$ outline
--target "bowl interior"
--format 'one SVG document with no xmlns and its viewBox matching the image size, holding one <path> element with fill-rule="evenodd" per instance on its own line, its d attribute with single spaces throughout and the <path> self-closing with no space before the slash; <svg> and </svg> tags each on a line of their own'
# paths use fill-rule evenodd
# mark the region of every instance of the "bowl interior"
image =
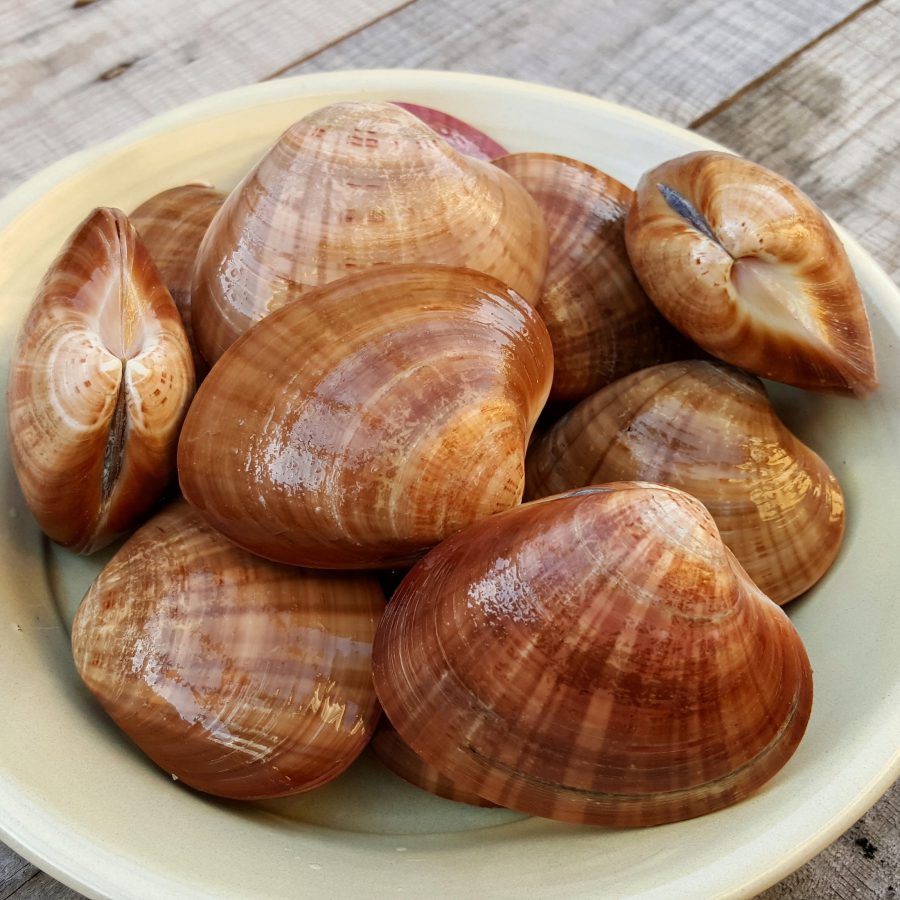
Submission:
<svg viewBox="0 0 900 900">
<path fill-rule="evenodd" d="M 0 834 L 58 877 L 96 896 L 136 897 L 293 896 L 301 883 L 307 896 L 366 896 L 440 889 L 443 896 L 469 895 L 474 888 L 492 895 L 660 897 L 751 894 L 786 874 L 840 833 L 885 789 L 900 768 L 900 660 L 892 648 L 900 627 L 900 556 L 894 507 L 900 499 L 900 468 L 895 463 L 900 431 L 900 307 L 897 289 L 849 237 L 846 242 L 866 299 L 876 341 L 882 388 L 866 401 L 819 396 L 776 386 L 772 394 L 787 423 L 829 462 L 846 492 L 848 532 L 838 562 L 821 583 L 788 609 L 807 646 L 814 670 L 816 697 L 808 734 L 787 767 L 757 795 L 733 808 L 693 821 L 638 831 L 580 828 L 442 801 L 410 787 L 365 757 L 348 774 L 317 793 L 245 807 L 207 799 L 172 783 L 127 743 L 81 688 L 70 660 L 65 624 L 106 556 L 83 560 L 45 543 L 22 502 L 5 448 L 0 566 L 5 586 L 0 606 L 0 706 L 5 712 L 0 741 Z M 505 80 L 443 73 L 379 72 L 316 75 L 244 89 L 191 105 L 42 174 L 0 204 L 0 339 L 4 380 L 14 336 L 41 276 L 72 229 L 96 205 L 132 208 L 155 191 L 197 178 L 230 188 L 286 125 L 324 103 L 363 95 L 438 106 L 479 126 L 513 150 L 544 150 L 583 159 L 632 186 L 645 169 L 668 157 L 712 145 L 696 135 L 592 98 Z"/>
</svg>

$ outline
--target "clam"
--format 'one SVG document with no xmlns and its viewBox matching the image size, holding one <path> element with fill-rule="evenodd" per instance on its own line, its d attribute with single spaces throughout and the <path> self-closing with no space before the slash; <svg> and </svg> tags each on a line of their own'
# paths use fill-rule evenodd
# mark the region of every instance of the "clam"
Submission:
<svg viewBox="0 0 900 900">
<path fill-rule="evenodd" d="M 530 448 L 526 465 L 528 498 L 536 498 L 587 485 L 610 481 L 639 480 L 669 484 L 698 497 L 712 514 L 723 539 L 758 586 L 780 605 L 803 593 L 823 576 L 839 553 L 844 531 L 844 504 L 841 488 L 827 464 L 779 420 L 759 379 L 723 364 L 695 360 L 664 364 L 629 375 L 593 395 L 565 416 Z"/>
<path fill-rule="evenodd" d="M 179 311 L 191 347 L 198 380 L 202 380 L 207 368 L 195 345 L 191 320 L 191 281 L 199 245 L 212 219 L 224 200 L 225 194 L 204 183 L 191 183 L 163 191 L 147 199 L 131 213 L 130 218 L 154 261 Z"/>
<path fill-rule="evenodd" d="M 692 818 L 743 799 L 776 774 L 794 752 L 805 730 L 812 703 L 811 671 L 803 645 L 786 615 L 754 585 L 718 536 L 713 520 L 699 501 L 676 489 L 655 485 L 622 483 L 590 488 L 521 506 L 477 522 L 433 549 L 409 574 L 387 609 L 374 639 L 373 668 L 376 691 L 394 727 L 415 752 L 461 787 L 501 805 L 530 814 L 595 825 L 642 826 Z"/>
<path fill-rule="evenodd" d="M 643 290 L 634 273 L 625 248 L 624 222 L 633 194 L 629 188 L 590 165 L 561 156 L 544 153 L 519 153 L 496 159 L 494 164 L 514 177 L 535 198 L 548 228 L 549 250 L 548 272 L 536 308 L 548 327 L 556 359 L 550 400 L 572 404 L 624 374 L 682 355 L 690 355 L 689 345 L 658 311 Z"/>
<path fill-rule="evenodd" d="M 380 761 L 391 771 L 413 785 L 443 798 L 472 805 L 492 808 L 495 804 L 463 789 L 429 765 L 411 749 L 383 716 L 371 744 L 371 748 Z"/>
<path fill-rule="evenodd" d="M 345 102 L 319 109 L 290 127 L 230 195 L 212 223 L 202 243 L 195 272 L 193 295 L 194 327 L 201 352 L 211 364 L 251 324 L 310 289 L 363 269 L 394 263 L 432 263 L 474 268 L 495 276 L 531 302 L 536 301 L 546 269 L 547 239 L 542 217 L 530 196 L 511 178 L 486 162 L 460 154 L 411 113 L 391 103 Z"/>
<path fill-rule="evenodd" d="M 210 527 L 183 500 L 166 508 L 135 533 L 97 577 L 77 613 L 72 632 L 73 657 L 80 677 L 118 726 L 158 765 L 188 786 L 216 795 L 239 799 L 277 797 L 312 789 L 336 777 L 353 761 L 369 741 L 380 713 L 370 675 L 371 643 L 385 600 L 375 577 L 316 572 L 276 565 L 241 551 Z"/>
<path fill-rule="evenodd" d="M 878 386 L 873 346 L 862 296 L 843 246 L 823 213 L 795 186 L 767 168 L 722 152 L 700 151 L 664 163 L 642 176 L 626 223 L 627 250 L 641 283 L 657 307 L 681 331 L 714 356 L 767 378 L 804 388 L 864 395 Z"/>
<path fill-rule="evenodd" d="M 124 213 L 117 210 L 97 209 L 78 227 L 42 281 L 14 349 L 10 369 L 7 410 L 12 461 L 29 508 L 48 537 L 76 551 L 89 554 L 138 524 L 173 479 L 177 436 L 194 388 L 194 375 L 188 343 L 175 306 L 150 257 Z"/>
<path fill-rule="evenodd" d="M 408 111 L 427 124 L 449 144 L 464 154 L 488 161 L 507 154 L 507 150 L 486 134 L 468 123 L 440 110 L 425 106 L 401 101 L 391 101 L 396 105 Z"/>
<path fill-rule="evenodd" d="M 513 291 L 484 273 L 438 266 L 383 266 L 326 285 L 268 316 L 231 346 L 201 386 L 185 422 L 178 450 L 179 477 L 184 494 L 214 526 L 243 548 L 280 562 L 330 568 L 400 567 L 470 522 L 519 503 L 524 489 L 524 451 L 552 379 L 552 353 L 546 329 L 535 310 Z"/>
</svg>

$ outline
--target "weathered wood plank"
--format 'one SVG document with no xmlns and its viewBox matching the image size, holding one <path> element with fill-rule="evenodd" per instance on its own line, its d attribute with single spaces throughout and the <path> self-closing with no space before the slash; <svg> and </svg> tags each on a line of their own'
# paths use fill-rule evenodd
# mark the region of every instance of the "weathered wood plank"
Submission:
<svg viewBox="0 0 900 900">
<path fill-rule="evenodd" d="M 13 895 L 30 879 L 39 873 L 38 869 L 14 853 L 11 849 L 0 843 L 0 900 L 6 900 Z"/>
<path fill-rule="evenodd" d="M 861 0 L 798 0 L 789 4 L 776 0 L 695 0 L 687 4 L 674 0 L 557 0 L 550 6 L 513 0 L 418 0 L 414 4 L 288 70 L 287 74 L 359 67 L 402 67 L 462 70 L 509 76 L 582 91 L 621 102 L 684 125 L 854 11 Z"/>
<path fill-rule="evenodd" d="M 269 0 L 263 5 L 250 0 L 104 0 L 76 8 L 71 0 L 30 0 L 26 3 L 0 3 L 0 134 L 4 135 L 0 164 L 0 194 L 39 169 L 69 153 L 112 136 L 164 110 L 211 93 L 263 79 L 306 54 L 313 52 L 402 6 L 410 0 L 343 0 L 339 3 L 298 3 L 293 0 Z"/>
<path fill-rule="evenodd" d="M 794 181 L 862 243 L 895 280 L 900 280 L 900 85 L 900 0 L 883 0 L 817 44 L 755 88 L 740 95 L 734 102 L 698 123 L 699 131 L 774 169 Z"/>
</svg>

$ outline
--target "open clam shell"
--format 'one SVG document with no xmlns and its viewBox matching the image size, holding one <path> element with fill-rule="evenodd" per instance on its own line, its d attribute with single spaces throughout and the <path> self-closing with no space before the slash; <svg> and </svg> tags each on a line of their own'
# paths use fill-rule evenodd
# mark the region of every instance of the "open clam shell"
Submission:
<svg viewBox="0 0 900 900">
<path fill-rule="evenodd" d="M 470 522 L 520 502 L 524 488 L 524 451 L 552 379 L 552 352 L 546 328 L 533 308 L 507 287 L 484 273 L 438 266 L 384 266 L 334 282 L 271 314 L 238 340 L 220 359 L 200 388 L 186 420 L 179 447 L 178 472 L 184 494 L 212 524 L 240 546 L 279 562 L 330 568 L 394 567 L 414 561 L 432 546 Z"/>
<path fill-rule="evenodd" d="M 762 376 L 804 388 L 863 395 L 878 386 L 870 329 L 861 293 L 843 246 L 823 213 L 795 186 L 767 168 L 724 152 L 700 151 L 664 163 L 642 176 L 626 224 L 627 249 L 638 277 L 654 303 L 675 326 L 712 355 Z"/>
<path fill-rule="evenodd" d="M 183 500 L 162 511 L 134 534 L 98 576 L 78 611 L 71 634 L 75 662 L 81 678 L 119 727 L 158 765 L 184 783 L 204 792 L 239 799 L 277 797 L 312 789 L 336 777 L 353 761 L 369 741 L 380 713 L 370 675 L 371 643 L 385 601 L 376 578 L 317 572 L 276 565 L 241 551 L 210 527 Z"/>
<path fill-rule="evenodd" d="M 669 484 L 698 497 L 712 514 L 723 540 L 759 587 L 780 605 L 806 591 L 826 573 L 838 554 L 844 534 L 845 510 L 841 488 L 827 464 L 779 420 L 759 380 L 725 364 L 702 361 L 680 361 L 657 366 L 626 376 L 579 404 L 530 447 L 526 463 L 527 497 L 534 499 L 591 484 L 628 479 Z"/>
<path fill-rule="evenodd" d="M 377 693 L 395 728 L 416 753 L 467 790 L 512 809 L 566 821 L 621 826 L 658 824 L 698 816 L 741 800 L 773 776 L 793 754 L 807 725 L 812 699 L 811 671 L 803 645 L 784 612 L 757 589 L 722 542 L 707 511 L 696 499 L 669 487 L 631 483 L 586 489 L 521 506 L 476 523 L 432 550 L 410 573 L 388 607 L 376 635 L 372 666 Z"/>
<path fill-rule="evenodd" d="M 178 312 L 148 253 L 125 215 L 119 210 L 97 209 L 79 226 L 42 281 L 14 349 L 10 369 L 7 412 L 12 460 L 28 506 L 44 531 L 56 542 L 82 553 L 91 553 L 138 524 L 173 479 L 178 432 L 195 387 L 190 350 Z"/>
<path fill-rule="evenodd" d="M 228 198 L 208 230 L 200 249 L 193 287 L 194 325 L 200 351 L 211 364 L 254 322 L 310 289 L 366 268 L 395 263 L 428 263 L 468 267 L 496 276 L 530 302 L 536 302 L 546 269 L 547 239 L 542 216 L 528 193 L 505 173 L 483 161 L 462 155 L 411 113 L 391 103 L 345 102 L 318 109 L 289 128 Z"/>
</svg>

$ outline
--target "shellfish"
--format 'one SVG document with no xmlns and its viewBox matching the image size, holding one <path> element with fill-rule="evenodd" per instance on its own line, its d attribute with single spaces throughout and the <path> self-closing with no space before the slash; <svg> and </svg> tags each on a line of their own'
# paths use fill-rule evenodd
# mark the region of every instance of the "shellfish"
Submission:
<svg viewBox="0 0 900 900">
<path fill-rule="evenodd" d="M 759 380 L 727 365 L 702 361 L 672 362 L 634 373 L 602 389 L 567 414 L 530 448 L 526 463 L 527 497 L 535 498 L 606 481 L 639 480 L 669 484 L 700 498 L 714 518 L 722 538 L 758 586 L 780 605 L 803 593 L 823 576 L 839 553 L 844 531 L 845 514 L 842 490 L 827 464 L 778 419 Z"/>
<path fill-rule="evenodd" d="M 561 156 L 544 153 L 517 153 L 494 160 L 494 164 L 514 177 L 535 198 L 547 225 L 550 250 L 547 275 L 536 308 L 547 325 L 554 349 L 555 365 L 550 401 L 573 404 L 624 374 L 683 355 L 692 355 L 691 344 L 674 329 L 649 300 L 634 273 L 625 248 L 624 221 L 634 193 L 624 185 L 590 165 Z"/>
<path fill-rule="evenodd" d="M 177 454 L 183 495 L 218 529 L 243 548 L 280 562 L 329 568 L 391 567 L 406 564 L 469 522 L 519 503 L 524 489 L 524 451 L 552 379 L 552 352 L 545 326 L 531 306 L 504 285 L 483 273 L 437 266 L 381 267 L 326 285 L 270 315 L 234 343 L 204 381 L 186 419 Z"/>
<path fill-rule="evenodd" d="M 765 377 L 800 387 L 864 395 L 877 386 L 873 345 L 865 308 L 851 265 L 838 237 L 822 212 L 794 185 L 764 167 L 723 152 L 699 151 L 662 164 L 641 177 L 626 223 L 626 241 L 629 255 L 642 285 L 658 308 L 677 328 L 714 356 Z"/>
<path fill-rule="evenodd" d="M 93 211 L 77 229 L 44 277 L 17 341 L 11 361 L 7 411 L 12 460 L 27 503 L 44 532 L 56 542 L 82 553 L 94 552 L 134 526 L 149 511 L 172 480 L 179 429 L 194 390 L 194 375 L 188 343 L 176 308 L 149 255 L 123 212 L 103 208 Z"/>
<path fill-rule="evenodd" d="M 345 102 L 319 109 L 290 127 L 230 195 L 208 229 L 199 253 L 192 294 L 195 333 L 202 354 L 211 364 L 251 324 L 308 290 L 363 269 L 394 263 L 429 263 L 468 267 L 491 274 L 534 303 L 546 272 L 547 238 L 542 216 L 528 193 L 511 178 L 488 163 L 460 154 L 411 113 L 391 103 Z"/>
<path fill-rule="evenodd" d="M 508 808 L 567 821 L 616 826 L 652 825 L 698 816 L 741 800 L 773 776 L 790 758 L 805 731 L 812 703 L 811 671 L 804 647 L 786 615 L 752 583 L 719 538 L 714 522 L 699 501 L 671 487 L 630 483 L 587 489 L 527 504 L 477 522 L 435 548 L 414 568 L 388 606 L 374 639 L 373 668 L 376 691 L 394 727 L 418 755 L 464 788 Z"/>
<path fill-rule="evenodd" d="M 370 675 L 371 643 L 385 601 L 377 579 L 279 566 L 243 552 L 211 528 L 182 500 L 161 511 L 130 538 L 95 580 L 78 611 L 71 636 L 78 675 L 117 724 L 156 764 L 193 788 L 224 797 L 247 799 L 283 796 L 318 787 L 340 774 L 369 741 L 380 713 Z"/>
</svg>

